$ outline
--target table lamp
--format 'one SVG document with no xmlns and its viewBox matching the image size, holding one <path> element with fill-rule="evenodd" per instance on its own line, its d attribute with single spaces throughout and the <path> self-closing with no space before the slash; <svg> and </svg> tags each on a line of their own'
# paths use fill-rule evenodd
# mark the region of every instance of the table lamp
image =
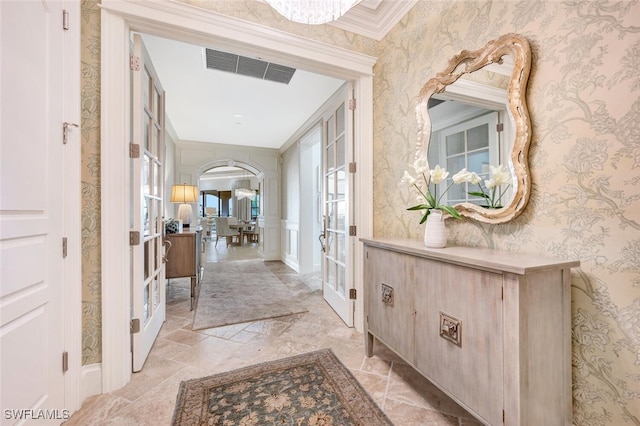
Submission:
<svg viewBox="0 0 640 426">
<path fill-rule="evenodd" d="M 174 203 L 180 203 L 178 214 L 179 219 L 183 222 L 183 227 L 188 228 L 193 218 L 193 213 L 191 203 L 197 202 L 198 194 L 198 188 L 195 186 L 184 184 L 172 185 L 171 202 Z"/>
</svg>

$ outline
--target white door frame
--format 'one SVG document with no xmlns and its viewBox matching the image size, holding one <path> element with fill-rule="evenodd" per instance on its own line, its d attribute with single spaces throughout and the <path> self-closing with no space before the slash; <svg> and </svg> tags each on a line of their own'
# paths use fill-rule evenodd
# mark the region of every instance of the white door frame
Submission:
<svg viewBox="0 0 640 426">
<path fill-rule="evenodd" d="M 129 33 L 133 30 L 187 42 L 207 45 L 214 43 L 219 48 L 228 48 L 242 55 L 255 56 L 354 82 L 355 93 L 358 100 L 355 157 L 359 164 L 355 180 L 357 198 L 354 222 L 358 227 L 358 237 L 371 237 L 373 224 L 372 203 L 373 80 L 372 71 L 376 58 L 259 25 L 165 0 L 146 2 L 118 0 L 103 0 L 101 16 L 101 135 L 102 145 L 101 158 L 102 230 L 102 267 L 102 392 L 108 392 L 124 386 L 131 377 L 129 323 L 130 293 L 129 285 L 128 224 L 129 201 L 124 190 L 129 184 L 128 154 L 129 132 Z M 353 261 L 358 292 L 362 294 L 362 244 L 358 242 Z M 363 300 L 356 302 L 356 328 L 362 330 Z"/>
</svg>

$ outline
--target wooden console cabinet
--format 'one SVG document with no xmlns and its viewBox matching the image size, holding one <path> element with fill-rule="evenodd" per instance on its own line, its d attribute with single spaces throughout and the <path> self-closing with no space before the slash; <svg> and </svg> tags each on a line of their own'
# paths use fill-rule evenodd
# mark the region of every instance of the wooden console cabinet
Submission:
<svg viewBox="0 0 640 426">
<path fill-rule="evenodd" d="M 171 242 L 171 247 L 168 252 L 166 266 L 166 279 L 174 278 L 191 277 L 191 311 L 194 307 L 196 289 L 199 284 L 201 265 L 202 229 L 198 227 L 191 230 L 187 230 L 177 233 L 165 235 L 165 240 Z"/>
<path fill-rule="evenodd" d="M 426 249 L 422 241 L 403 239 L 362 239 L 364 247 L 365 339 L 367 355 L 372 356 L 374 339 L 378 339 L 482 422 L 489 425 L 572 425 L 571 352 L 570 314 L 571 310 L 570 269 L 579 266 L 579 261 L 567 261 L 537 256 L 466 247 L 451 247 L 443 249 Z"/>
</svg>

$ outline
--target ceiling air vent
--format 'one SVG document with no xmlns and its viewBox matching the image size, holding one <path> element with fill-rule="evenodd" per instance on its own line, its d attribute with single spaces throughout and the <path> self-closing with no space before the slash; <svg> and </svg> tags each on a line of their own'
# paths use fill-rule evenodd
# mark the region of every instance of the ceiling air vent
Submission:
<svg viewBox="0 0 640 426">
<path fill-rule="evenodd" d="M 206 56 L 206 67 L 209 69 L 219 70 L 281 83 L 288 84 L 296 70 L 296 69 L 255 59 L 206 48 L 205 50 Z"/>
</svg>

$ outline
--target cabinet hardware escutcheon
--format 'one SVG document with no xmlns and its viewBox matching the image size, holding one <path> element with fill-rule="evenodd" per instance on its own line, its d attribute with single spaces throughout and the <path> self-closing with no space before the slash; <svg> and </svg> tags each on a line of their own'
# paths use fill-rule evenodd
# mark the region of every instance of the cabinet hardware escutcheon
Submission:
<svg viewBox="0 0 640 426">
<path fill-rule="evenodd" d="M 394 305 L 394 301 L 393 288 L 383 283 L 381 283 L 381 290 L 382 302 L 388 305 L 392 306 Z"/>
<path fill-rule="evenodd" d="M 461 321 L 442 312 L 440 312 L 440 329 L 439 333 L 441 337 L 461 347 Z"/>
</svg>

